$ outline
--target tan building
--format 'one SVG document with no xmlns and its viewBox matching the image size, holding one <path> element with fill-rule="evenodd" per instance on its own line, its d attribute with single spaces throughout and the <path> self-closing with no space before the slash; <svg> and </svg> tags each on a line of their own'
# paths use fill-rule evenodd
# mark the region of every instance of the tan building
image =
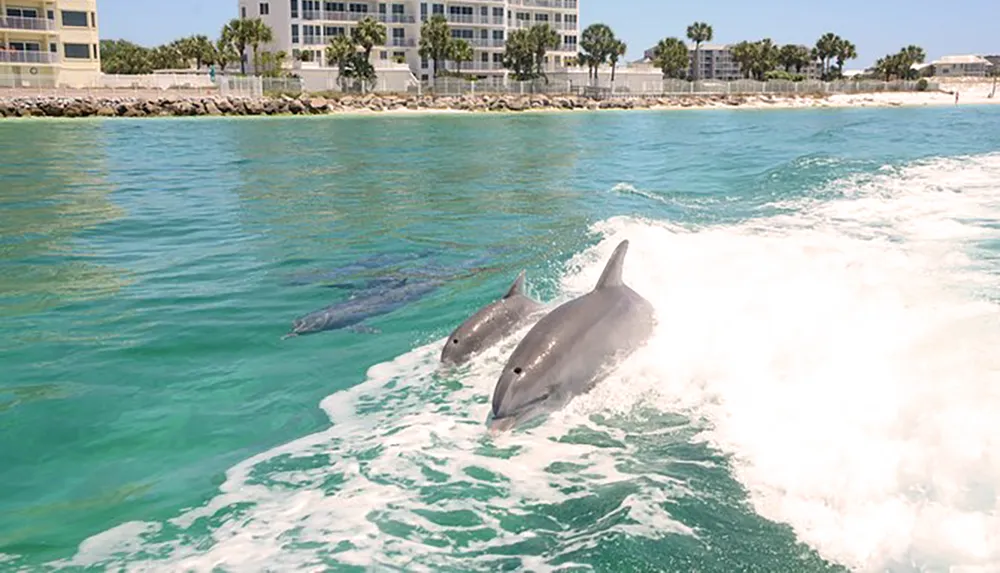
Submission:
<svg viewBox="0 0 1000 573">
<path fill-rule="evenodd" d="M 0 0 L 0 87 L 39 87 L 55 86 L 80 87 L 93 85 L 100 76 L 100 58 L 96 0 Z"/>
</svg>

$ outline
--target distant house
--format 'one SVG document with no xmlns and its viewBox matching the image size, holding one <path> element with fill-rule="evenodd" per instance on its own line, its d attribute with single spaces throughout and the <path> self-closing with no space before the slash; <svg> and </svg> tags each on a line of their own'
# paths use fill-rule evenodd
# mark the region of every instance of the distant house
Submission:
<svg viewBox="0 0 1000 573">
<path fill-rule="evenodd" d="M 995 64 L 986 58 L 976 55 L 956 55 L 943 57 L 930 63 L 933 68 L 933 74 L 938 77 L 983 77 L 987 75 L 987 71 Z"/>
</svg>

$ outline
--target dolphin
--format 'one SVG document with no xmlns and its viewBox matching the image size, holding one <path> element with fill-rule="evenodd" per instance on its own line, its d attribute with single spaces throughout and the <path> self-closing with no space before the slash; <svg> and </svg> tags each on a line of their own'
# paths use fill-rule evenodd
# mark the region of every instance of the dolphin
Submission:
<svg viewBox="0 0 1000 573">
<path fill-rule="evenodd" d="M 282 340 L 299 336 L 337 329 L 346 329 L 361 333 L 379 333 L 377 329 L 361 324 L 365 320 L 371 317 L 387 314 L 435 290 L 444 284 L 443 280 L 409 282 L 405 279 L 393 287 L 374 290 L 310 313 L 294 320 L 292 329 Z"/>
<path fill-rule="evenodd" d="M 543 307 L 541 303 L 524 294 L 525 271 L 521 271 L 505 295 L 501 298 L 483 307 L 456 328 L 449 336 L 440 356 L 441 362 L 447 365 L 460 365 L 466 363 L 475 355 L 496 343 L 511 333 L 529 318 L 539 312 Z"/>
<path fill-rule="evenodd" d="M 652 304 L 625 284 L 622 279 L 623 265 L 629 243 L 626 239 L 620 243 L 612 255 L 595 287 L 591 292 L 560 305 L 537 322 L 521 341 L 510 356 L 494 389 L 489 427 L 494 432 L 502 432 L 561 408 L 575 397 L 589 391 L 616 363 L 627 357 L 648 340 L 654 327 L 655 317 Z"/>
</svg>

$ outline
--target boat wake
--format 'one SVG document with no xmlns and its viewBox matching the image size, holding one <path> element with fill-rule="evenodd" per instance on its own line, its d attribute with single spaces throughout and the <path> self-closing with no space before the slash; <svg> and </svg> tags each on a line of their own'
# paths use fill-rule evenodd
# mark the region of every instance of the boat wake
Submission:
<svg viewBox="0 0 1000 573">
<path fill-rule="evenodd" d="M 413 571 L 590 568 L 606 546 L 628 539 L 650 540 L 672 550 L 654 553 L 659 567 L 690 568 L 681 557 L 725 553 L 728 522 L 712 523 L 747 500 L 761 518 L 784 524 L 823 558 L 860 571 L 1000 568 L 1000 377 L 997 244 L 1000 236 L 1000 155 L 929 160 L 836 181 L 807 198 L 786 201 L 780 215 L 694 229 L 625 216 L 596 224 L 602 240 L 570 260 L 561 281 L 563 299 L 589 291 L 619 240 L 632 242 L 624 280 L 655 305 L 659 324 L 651 342 L 598 387 L 532 430 L 491 437 L 484 427 L 496 373 L 524 330 L 456 373 L 437 369 L 438 342 L 372 367 L 364 383 L 323 400 L 331 428 L 246 460 L 230 470 L 217 498 L 164 523 L 127 523 L 85 541 L 68 565 L 120 565 L 126 569 L 213 570 L 281 569 L 316 570 L 348 564 Z"/>
</svg>

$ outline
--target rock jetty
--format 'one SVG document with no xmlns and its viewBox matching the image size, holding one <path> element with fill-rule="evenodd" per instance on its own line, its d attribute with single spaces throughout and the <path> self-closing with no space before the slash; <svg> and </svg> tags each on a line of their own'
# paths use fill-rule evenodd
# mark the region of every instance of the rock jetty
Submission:
<svg viewBox="0 0 1000 573">
<path fill-rule="evenodd" d="M 370 94 L 366 95 L 347 95 L 331 98 L 304 95 L 296 98 L 288 96 L 255 99 L 235 97 L 166 95 L 155 98 L 141 98 L 122 96 L 84 96 L 62 97 L 37 96 L 0 98 L 0 117 L 65 117 L 69 118 L 98 117 L 317 115 L 343 113 L 404 111 L 518 112 L 542 110 L 585 110 L 707 107 L 734 107 L 748 104 L 759 105 L 794 99 L 809 100 L 809 95 L 798 98 L 770 96 L 716 95 L 627 98 L 599 100 L 576 96 L 522 95 L 502 95 L 490 94 L 455 96 Z"/>
</svg>

